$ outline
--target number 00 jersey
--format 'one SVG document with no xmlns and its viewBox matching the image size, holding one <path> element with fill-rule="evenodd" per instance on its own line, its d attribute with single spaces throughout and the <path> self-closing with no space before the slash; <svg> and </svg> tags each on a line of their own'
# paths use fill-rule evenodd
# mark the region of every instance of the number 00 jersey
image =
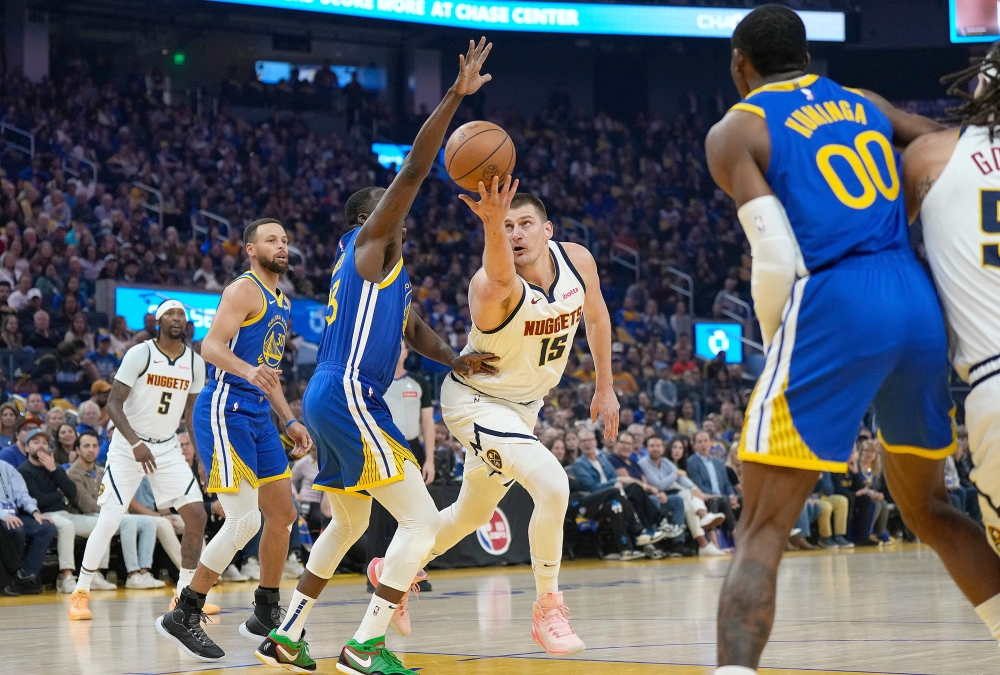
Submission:
<svg viewBox="0 0 1000 675">
<path fill-rule="evenodd" d="M 826 78 L 808 75 L 790 81 L 768 84 L 756 89 L 732 109 L 752 113 L 764 118 L 769 131 L 771 151 L 766 180 L 785 208 L 809 273 L 823 269 L 849 256 L 909 247 L 908 229 L 899 171 L 899 159 L 891 143 L 892 125 L 876 106 L 854 90 L 847 89 Z"/>
<path fill-rule="evenodd" d="M 206 375 L 205 362 L 188 347 L 174 360 L 161 351 L 154 340 L 150 339 L 132 347 L 127 351 L 115 376 L 116 380 L 132 388 L 124 403 L 123 410 L 134 432 L 143 439 L 161 441 L 171 438 L 178 428 L 188 395 L 199 393 L 204 386 Z"/>
<path fill-rule="evenodd" d="M 555 265 L 555 277 L 548 292 L 519 278 L 525 289 L 520 303 L 499 327 L 484 332 L 473 323 L 467 345 L 463 352 L 491 352 L 499 357 L 496 375 L 477 374 L 470 377 L 454 376 L 470 387 L 485 394 L 517 403 L 528 403 L 542 398 L 557 384 L 563 375 L 576 332 L 582 318 L 586 288 L 581 276 L 570 261 L 562 245 L 549 240 L 549 253 Z"/>
<path fill-rule="evenodd" d="M 921 218 L 927 255 L 953 337 L 954 367 L 963 379 L 973 384 L 1000 369 L 1000 315 L 996 306 L 1000 293 L 1000 148 L 1000 137 L 991 144 L 988 130 L 983 127 L 969 127 L 964 129 L 952 155 L 941 175 L 930 189 L 922 203 Z"/>
</svg>

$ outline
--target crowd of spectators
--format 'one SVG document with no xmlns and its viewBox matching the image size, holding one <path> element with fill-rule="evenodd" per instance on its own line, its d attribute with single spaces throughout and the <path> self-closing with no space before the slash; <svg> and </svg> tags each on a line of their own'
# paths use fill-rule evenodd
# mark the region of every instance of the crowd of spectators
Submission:
<svg viewBox="0 0 1000 675">
<path fill-rule="evenodd" d="M 389 184 L 396 167 L 380 167 L 356 135 L 312 133 L 299 114 L 279 109 L 255 125 L 222 107 L 215 116 L 197 115 L 183 102 L 171 104 L 162 74 L 131 71 L 121 83 L 94 77 L 87 63 L 73 57 L 57 64 L 54 78 L 37 84 L 9 74 L 0 83 L 4 121 L 34 133 L 34 158 L 7 142 L 0 151 L 0 349 L 4 349 L 0 435 L 0 460 L 21 468 L 27 492 L 9 495 L 3 506 L 8 533 L 18 531 L 25 562 L 11 572 L 31 578 L 49 541 L 57 536 L 62 580 L 73 575 L 66 538 L 86 533 L 93 509 L 78 500 L 93 491 L 109 439 L 104 405 L 123 351 L 152 335 L 152 321 L 137 330 L 96 310 L 96 284 L 103 279 L 218 291 L 248 266 L 240 230 L 251 219 L 270 215 L 285 223 L 293 248 L 293 269 L 280 283 L 288 295 L 324 300 L 337 241 L 346 230 L 342 204 L 359 187 Z M 696 107 L 672 117 L 641 116 L 630 124 L 575 109 L 566 94 L 557 91 L 548 107 L 530 118 L 511 113 L 490 116 L 508 131 L 518 147 L 520 187 L 543 198 L 560 238 L 582 242 L 594 252 L 614 326 L 612 367 L 624 434 L 602 449 L 602 431 L 588 422 L 596 370 L 581 330 L 564 377 L 543 406 L 536 433 L 568 469 L 578 506 L 567 517 L 572 528 L 589 519 L 616 533 L 606 555 L 628 558 L 678 553 L 658 542 L 690 542 L 689 553 L 724 555 L 741 508 L 740 466 L 736 450 L 754 380 L 739 363 L 727 364 L 724 352 L 708 362 L 693 356 L 694 317 L 738 314 L 749 284 L 749 251 L 731 201 L 715 188 L 706 170 L 702 140 L 717 110 L 699 114 Z M 446 177 L 432 172 L 408 215 L 404 257 L 415 286 L 412 308 L 457 350 L 465 346 L 471 322 L 466 291 L 481 262 L 482 231 Z M 893 509 L 879 476 L 877 449 L 859 442 L 858 457 L 844 476 L 823 476 L 789 543 L 794 548 L 886 543 Z M 173 550 L 165 523 L 152 523 L 128 535 L 128 572 L 151 582 L 150 537 L 159 537 L 164 551 Z M 948 487 L 954 501 L 971 514 L 976 507 L 965 454 L 956 456 Z M 439 480 L 460 477 L 463 453 L 442 426 L 438 431 Z M 298 404 L 308 371 L 286 369 L 288 401 Z M 412 355 L 409 366 L 440 386 L 442 367 Z M 301 496 L 313 533 L 321 524 L 319 494 Z M 229 580 L 254 574 L 252 547 L 228 573 Z M 638 270 L 621 265 L 611 255 L 613 251 L 637 251 Z M 674 269 L 694 278 L 693 294 L 679 294 Z M 202 209 L 230 221 L 229 230 L 200 221 Z M 162 193 L 162 221 L 149 207 L 150 187 Z M 163 518 L 150 502 L 137 516 Z M 471 120 L 472 109 L 461 108 L 454 125 Z"/>
</svg>

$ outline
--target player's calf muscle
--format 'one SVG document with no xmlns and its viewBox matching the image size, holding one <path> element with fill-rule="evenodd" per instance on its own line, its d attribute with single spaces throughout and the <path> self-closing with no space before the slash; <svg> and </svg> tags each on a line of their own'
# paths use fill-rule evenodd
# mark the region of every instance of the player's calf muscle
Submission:
<svg viewBox="0 0 1000 675">
<path fill-rule="evenodd" d="M 738 665 L 755 668 L 771 631 L 774 613 L 777 564 L 772 566 L 755 559 L 745 557 L 734 562 L 723 588 L 718 609 L 718 665 Z"/>
</svg>

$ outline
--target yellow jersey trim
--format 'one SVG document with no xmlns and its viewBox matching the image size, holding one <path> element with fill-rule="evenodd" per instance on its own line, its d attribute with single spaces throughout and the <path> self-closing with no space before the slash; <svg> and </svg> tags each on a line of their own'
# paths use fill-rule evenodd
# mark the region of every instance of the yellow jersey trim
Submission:
<svg viewBox="0 0 1000 675">
<path fill-rule="evenodd" d="M 265 314 L 268 303 L 267 299 L 261 286 L 258 286 L 258 289 L 261 294 L 262 306 L 260 312 L 255 316 L 242 322 L 241 327 L 251 326 L 261 320 Z"/>
<path fill-rule="evenodd" d="M 283 479 L 291 477 L 291 471 L 290 467 L 286 467 L 286 470 L 282 473 L 278 475 L 264 478 L 258 478 L 258 484 L 262 485 L 273 482 Z"/>
<path fill-rule="evenodd" d="M 396 265 L 387 277 L 377 285 L 379 289 L 384 289 L 392 284 L 398 276 L 403 266 L 403 260 L 401 256 Z"/>
<path fill-rule="evenodd" d="M 864 98 L 867 98 L 865 94 L 862 90 L 850 87 L 842 86 L 843 89 L 853 93 Z"/>
<path fill-rule="evenodd" d="M 739 460 L 779 467 L 813 471 L 828 471 L 834 473 L 845 473 L 847 466 L 847 462 L 838 462 L 815 459 L 798 458 L 743 451 L 742 447 L 738 453 Z"/>
<path fill-rule="evenodd" d="M 233 486 L 221 486 L 221 477 L 218 456 L 219 451 L 218 447 L 213 448 L 213 460 L 206 491 L 214 493 L 222 492 L 226 493 L 237 492 L 240 487 L 241 480 L 245 480 L 255 489 L 259 487 L 260 481 L 256 475 L 243 461 L 231 446 L 223 452 L 228 452 L 233 467 Z M 286 468 L 286 472 L 290 477 L 290 471 Z"/>
<path fill-rule="evenodd" d="M 946 459 L 949 455 L 953 454 L 957 448 L 957 441 L 954 437 L 950 445 L 944 448 L 938 449 L 931 449 L 905 445 L 895 445 L 887 443 L 884 439 L 880 429 L 877 435 L 879 440 L 887 452 L 895 454 L 907 454 L 935 461 Z"/>
<path fill-rule="evenodd" d="M 271 290 L 260 278 L 251 268 L 247 273 L 257 280 L 262 289 L 264 289 L 271 295 L 280 303 L 281 299 L 280 290 L 276 292 Z"/>
<path fill-rule="evenodd" d="M 348 496 L 353 496 L 359 498 L 369 500 L 373 498 L 369 495 L 365 495 L 343 489 L 316 484 L 312 484 L 312 489 L 325 492 Z"/>
<path fill-rule="evenodd" d="M 741 102 L 734 105 L 730 108 L 730 111 L 741 111 L 754 114 L 766 120 L 766 115 L 764 109 L 758 106 L 743 102 Z"/>
<path fill-rule="evenodd" d="M 819 79 L 819 76 L 814 74 L 809 74 L 787 81 L 766 84 L 750 92 L 745 98 L 745 100 L 763 92 L 788 92 L 812 85 Z"/>
</svg>

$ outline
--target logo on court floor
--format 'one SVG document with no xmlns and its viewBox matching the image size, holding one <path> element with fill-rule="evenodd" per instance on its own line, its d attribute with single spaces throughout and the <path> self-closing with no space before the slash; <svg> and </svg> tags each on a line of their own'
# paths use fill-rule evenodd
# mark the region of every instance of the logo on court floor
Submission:
<svg viewBox="0 0 1000 675">
<path fill-rule="evenodd" d="M 491 449 L 487 451 L 485 458 L 487 462 L 494 468 L 499 471 L 502 470 L 503 466 L 501 455 L 496 449 Z"/>
<path fill-rule="evenodd" d="M 494 512 L 489 522 L 476 530 L 477 539 L 484 550 L 491 555 L 500 556 L 507 552 L 511 543 L 511 534 L 509 521 L 503 511 L 498 507 Z"/>
</svg>

